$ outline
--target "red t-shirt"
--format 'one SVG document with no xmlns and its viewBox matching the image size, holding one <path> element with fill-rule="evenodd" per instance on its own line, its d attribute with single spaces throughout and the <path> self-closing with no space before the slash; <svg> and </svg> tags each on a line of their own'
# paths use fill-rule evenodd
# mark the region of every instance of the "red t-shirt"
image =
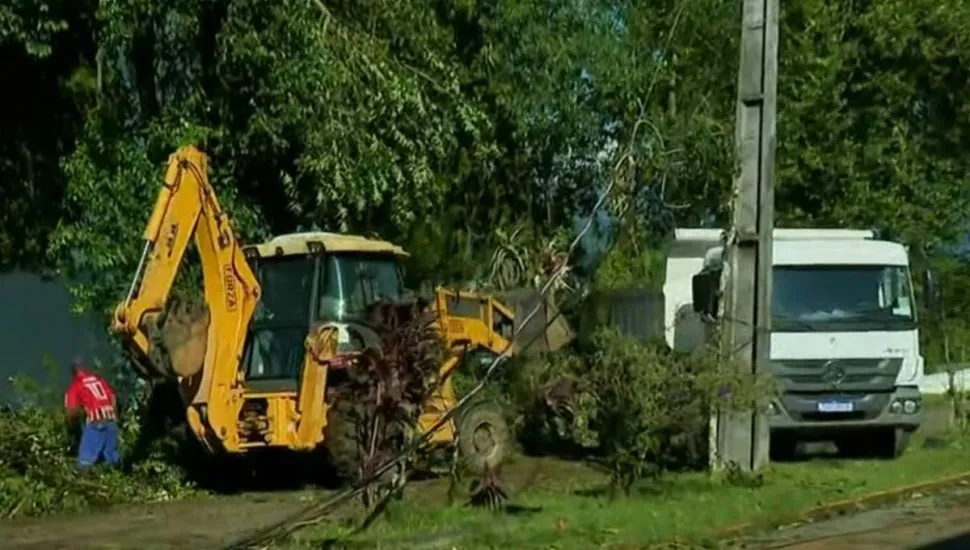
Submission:
<svg viewBox="0 0 970 550">
<path fill-rule="evenodd" d="M 65 406 L 69 411 L 80 406 L 84 408 L 88 422 L 95 422 L 114 421 L 116 417 L 114 404 L 115 396 L 111 387 L 103 378 L 96 374 L 89 372 L 81 371 L 74 377 L 65 394 Z"/>
</svg>

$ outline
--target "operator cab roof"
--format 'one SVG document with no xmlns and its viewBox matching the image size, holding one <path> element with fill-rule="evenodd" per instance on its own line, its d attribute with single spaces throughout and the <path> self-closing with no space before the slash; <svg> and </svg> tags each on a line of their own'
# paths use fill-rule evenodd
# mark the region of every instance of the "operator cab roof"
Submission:
<svg viewBox="0 0 970 550">
<path fill-rule="evenodd" d="M 322 247 L 323 252 L 356 252 L 382 254 L 391 254 L 402 258 L 410 256 L 402 247 L 380 239 L 357 235 L 353 235 L 324 232 L 305 232 L 277 236 L 262 244 L 248 245 L 243 247 L 244 252 L 248 257 L 254 253 L 261 257 L 304 255 L 314 252 L 317 247 Z"/>
</svg>

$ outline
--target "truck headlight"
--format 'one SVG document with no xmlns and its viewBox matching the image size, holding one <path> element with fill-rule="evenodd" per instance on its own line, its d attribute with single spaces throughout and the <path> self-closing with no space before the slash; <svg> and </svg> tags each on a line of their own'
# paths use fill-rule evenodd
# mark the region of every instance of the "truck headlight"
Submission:
<svg viewBox="0 0 970 550">
<path fill-rule="evenodd" d="M 890 406 L 890 412 L 893 414 L 899 414 L 903 413 L 908 415 L 912 415 L 919 411 L 920 405 L 917 400 L 909 399 L 897 399 L 892 402 Z"/>
<path fill-rule="evenodd" d="M 918 409 L 918 404 L 915 400 L 906 399 L 903 404 L 903 411 L 907 414 L 914 414 Z"/>
</svg>

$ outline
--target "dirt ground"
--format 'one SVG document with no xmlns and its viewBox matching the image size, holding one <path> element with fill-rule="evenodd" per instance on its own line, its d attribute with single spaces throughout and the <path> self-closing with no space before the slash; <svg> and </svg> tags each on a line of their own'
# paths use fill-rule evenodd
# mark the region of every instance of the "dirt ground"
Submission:
<svg viewBox="0 0 970 550">
<path fill-rule="evenodd" d="M 322 490 L 252 493 L 114 508 L 95 512 L 0 521 L 0 548 L 7 550 L 45 550 L 49 549 L 92 550 L 203 548 L 208 549 L 220 548 L 290 517 L 315 502 L 324 501 L 334 493 Z M 584 465 L 553 460 L 520 458 L 509 463 L 502 476 L 509 489 L 517 491 L 525 487 L 551 483 L 549 475 L 590 474 Z M 420 501 L 440 503 L 447 500 L 449 483 L 445 477 L 414 482 L 421 488 L 413 492 Z"/>
<path fill-rule="evenodd" d="M 124 507 L 82 514 L 0 521 L 0 546 L 10 550 L 85 549 L 124 549 L 219 548 L 241 537 L 282 520 L 307 506 L 311 501 L 324 499 L 327 494 L 321 491 L 291 491 L 287 492 L 257 493 Z M 940 508 L 956 501 L 942 498 L 918 500 L 901 507 L 869 512 L 776 533 L 764 540 L 752 541 L 758 547 L 804 550 L 852 548 L 864 549 L 869 539 L 880 548 L 917 548 L 931 537 L 945 537 L 967 527 L 966 517 L 970 517 L 970 489 L 960 509 Z M 541 462 L 528 462 L 515 469 L 513 484 L 543 484 Z M 940 407 L 928 410 L 923 432 L 929 435 L 946 428 L 949 412 Z M 829 538 L 815 542 L 797 542 L 824 536 Z M 877 529 L 875 533 L 859 533 L 859 529 Z M 426 489 L 445 487 L 439 483 L 432 483 Z M 874 537 L 888 535 L 890 543 Z M 444 491 L 420 491 L 428 495 Z M 966 545 L 953 548 L 970 548 L 970 542 Z"/>
<path fill-rule="evenodd" d="M 94 513 L 66 515 L 46 518 L 31 518 L 0 523 L 0 546 L 11 550 L 76 549 L 124 549 L 218 548 L 251 531 L 277 522 L 307 505 L 308 493 L 298 492 L 281 493 L 251 493 L 243 495 L 121 507 Z"/>
</svg>

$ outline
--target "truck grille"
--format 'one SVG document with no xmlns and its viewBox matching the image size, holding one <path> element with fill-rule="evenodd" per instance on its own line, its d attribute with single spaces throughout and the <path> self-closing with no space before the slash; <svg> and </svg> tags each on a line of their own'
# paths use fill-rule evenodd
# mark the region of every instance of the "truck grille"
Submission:
<svg viewBox="0 0 970 550">
<path fill-rule="evenodd" d="M 902 358 L 880 358 L 817 360 L 782 360 L 772 361 L 772 370 L 782 384 L 783 392 L 790 393 L 858 392 L 863 393 L 891 391 L 895 386 L 896 377 L 902 366 Z"/>
</svg>

